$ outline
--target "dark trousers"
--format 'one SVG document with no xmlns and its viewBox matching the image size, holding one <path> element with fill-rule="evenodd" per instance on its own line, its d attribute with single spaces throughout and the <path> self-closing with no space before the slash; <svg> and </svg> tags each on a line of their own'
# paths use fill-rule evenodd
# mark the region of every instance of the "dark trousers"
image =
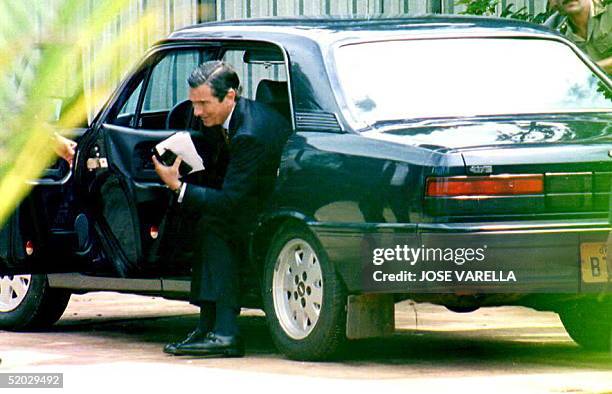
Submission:
<svg viewBox="0 0 612 394">
<path fill-rule="evenodd" d="M 194 239 L 195 247 L 194 259 L 192 267 L 192 274 L 190 303 L 201 306 L 207 303 L 214 302 L 217 306 L 239 310 L 239 291 L 238 268 L 240 252 L 239 242 L 235 232 L 220 219 L 216 218 L 202 218 L 197 222 Z"/>
</svg>

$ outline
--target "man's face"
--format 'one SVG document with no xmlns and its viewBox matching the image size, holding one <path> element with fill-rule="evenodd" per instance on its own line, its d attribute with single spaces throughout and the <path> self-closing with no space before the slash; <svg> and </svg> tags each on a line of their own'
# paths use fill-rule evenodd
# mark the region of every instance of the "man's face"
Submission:
<svg viewBox="0 0 612 394">
<path fill-rule="evenodd" d="M 203 84 L 196 88 L 191 88 L 189 91 L 189 99 L 192 103 L 195 116 L 201 119 L 203 123 L 206 127 L 210 127 L 220 125 L 225 121 L 234 105 L 236 96 L 234 90 L 231 88 L 221 102 L 215 95 L 214 97 L 211 87 L 206 84 Z"/>
<path fill-rule="evenodd" d="M 566 15 L 578 14 L 582 12 L 586 9 L 588 10 L 590 6 L 591 0 L 553 0 L 560 12 Z"/>
</svg>

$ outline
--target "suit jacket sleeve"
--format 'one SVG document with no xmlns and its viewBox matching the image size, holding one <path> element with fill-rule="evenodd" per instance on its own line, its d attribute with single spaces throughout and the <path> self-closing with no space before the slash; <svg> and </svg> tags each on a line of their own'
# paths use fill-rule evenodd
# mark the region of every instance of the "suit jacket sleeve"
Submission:
<svg viewBox="0 0 612 394">
<path fill-rule="evenodd" d="M 245 199 L 256 196 L 258 180 L 258 168 L 263 164 L 266 154 L 265 146 L 250 136 L 240 136 L 230 145 L 230 160 L 225 178 L 221 189 L 216 189 L 189 184 L 186 189 L 182 204 L 189 210 L 196 210 L 200 212 L 219 214 L 231 214 Z"/>
</svg>

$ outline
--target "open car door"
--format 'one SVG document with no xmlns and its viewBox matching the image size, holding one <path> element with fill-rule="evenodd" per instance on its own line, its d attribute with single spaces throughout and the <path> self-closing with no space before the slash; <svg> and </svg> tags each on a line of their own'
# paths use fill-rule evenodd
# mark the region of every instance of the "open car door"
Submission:
<svg viewBox="0 0 612 394">
<path fill-rule="evenodd" d="M 78 160 L 77 195 L 88 217 L 93 246 L 92 253 L 93 273 L 126 277 L 150 277 L 181 268 L 172 266 L 178 259 L 158 264 L 163 256 L 159 251 L 160 233 L 165 225 L 164 219 L 173 199 L 172 193 L 165 186 L 155 171 L 151 158 L 153 147 L 176 132 L 188 129 L 196 147 L 203 156 L 205 167 L 217 159 L 218 140 L 214 130 L 195 130 L 191 105 L 187 98 L 188 93 L 187 76 L 198 64 L 213 57 L 215 49 L 210 47 L 183 48 L 177 49 L 168 48 L 153 53 L 136 74 L 125 82 L 91 133 L 85 140 Z"/>
<path fill-rule="evenodd" d="M 69 164 L 61 158 L 58 159 L 42 173 L 39 178 L 31 180 L 32 189 L 14 211 L 0 229 L 0 276 L 18 274 L 62 272 L 69 271 L 78 264 L 72 252 L 78 241 L 73 229 L 74 215 L 73 207 L 74 200 L 72 191 L 73 183 L 73 171 Z M 71 130 L 66 134 L 78 143 L 87 130 L 86 124 Z M 60 117 L 67 99 L 57 97 L 52 99 L 58 103 L 58 114 Z"/>
</svg>

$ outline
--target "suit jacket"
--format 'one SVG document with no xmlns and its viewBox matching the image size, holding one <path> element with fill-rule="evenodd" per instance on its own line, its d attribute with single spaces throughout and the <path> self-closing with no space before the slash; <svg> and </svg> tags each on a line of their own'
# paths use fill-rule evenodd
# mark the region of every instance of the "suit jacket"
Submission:
<svg viewBox="0 0 612 394">
<path fill-rule="evenodd" d="M 291 130 L 287 120 L 272 108 L 264 104 L 244 98 L 239 98 L 234 109 L 229 125 L 229 157 L 227 169 L 220 189 L 188 183 L 183 198 L 182 204 L 185 209 L 219 219 L 224 223 L 239 231 L 244 231 L 254 224 L 256 217 L 264 208 L 274 187 L 282 151 Z"/>
<path fill-rule="evenodd" d="M 186 175 L 182 180 L 188 184 L 191 184 L 221 189 L 229 161 L 229 151 L 222 132 L 221 127 L 214 127 L 208 128 L 203 126 L 200 121 L 198 127 L 193 129 L 200 131 L 201 135 L 200 139 L 194 141 L 195 146 L 198 153 L 203 159 L 205 170 Z"/>
</svg>

